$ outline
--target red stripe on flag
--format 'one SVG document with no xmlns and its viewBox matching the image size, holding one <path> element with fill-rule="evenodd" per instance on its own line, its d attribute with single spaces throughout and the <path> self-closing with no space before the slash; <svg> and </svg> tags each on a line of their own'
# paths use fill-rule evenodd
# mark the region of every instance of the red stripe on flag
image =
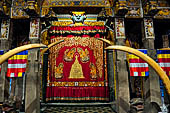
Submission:
<svg viewBox="0 0 170 113">
<path fill-rule="evenodd" d="M 147 67 L 131 67 L 130 70 L 134 72 L 140 72 L 149 71 L 149 68 Z"/>
<path fill-rule="evenodd" d="M 7 73 L 12 73 L 25 72 L 26 70 L 26 68 L 8 68 L 7 71 Z"/>
<path fill-rule="evenodd" d="M 6 76 L 9 77 L 10 77 L 10 74 L 12 73 L 7 73 Z"/>
<path fill-rule="evenodd" d="M 134 76 L 134 72 L 137 72 L 139 74 L 136 76 L 142 76 L 141 72 L 148 72 L 149 70 L 149 68 L 147 67 L 134 67 L 132 68 L 131 66 L 130 71 L 130 76 Z"/>
<path fill-rule="evenodd" d="M 130 76 L 134 76 L 134 72 L 132 71 L 130 71 Z M 141 73 L 142 72 L 136 72 L 139 74 L 136 76 L 142 76 Z"/>
<path fill-rule="evenodd" d="M 169 70 L 170 72 L 170 67 L 160 67 L 164 70 Z"/>
<path fill-rule="evenodd" d="M 161 62 L 166 63 L 170 62 L 170 58 L 158 58 L 158 62 L 161 63 Z"/>
<path fill-rule="evenodd" d="M 8 64 L 23 64 L 27 63 L 27 59 L 18 59 L 14 60 L 8 60 Z"/>
<path fill-rule="evenodd" d="M 147 62 L 141 59 L 129 59 L 129 62 L 132 63 L 145 63 Z"/>
</svg>

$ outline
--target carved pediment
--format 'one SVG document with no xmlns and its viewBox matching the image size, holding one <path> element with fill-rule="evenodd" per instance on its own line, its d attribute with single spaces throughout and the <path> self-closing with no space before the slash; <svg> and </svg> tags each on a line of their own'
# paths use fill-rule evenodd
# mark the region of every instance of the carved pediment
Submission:
<svg viewBox="0 0 170 113">
<path fill-rule="evenodd" d="M 83 7 L 81 6 L 86 7 L 94 7 L 92 6 L 102 7 L 111 6 L 113 3 L 113 1 L 109 0 L 78 0 L 80 1 L 76 0 L 49 0 L 51 1 L 47 0 L 44 0 L 43 3 L 43 7 L 72 7 L 70 6 L 79 7 Z"/>
</svg>

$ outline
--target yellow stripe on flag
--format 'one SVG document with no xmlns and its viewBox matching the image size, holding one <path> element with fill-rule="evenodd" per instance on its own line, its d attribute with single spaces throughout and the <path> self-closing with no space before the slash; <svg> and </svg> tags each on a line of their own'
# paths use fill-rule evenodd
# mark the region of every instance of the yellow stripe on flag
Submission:
<svg viewBox="0 0 170 113">
<path fill-rule="evenodd" d="M 160 58 L 170 58 L 170 54 L 158 54 L 157 57 Z"/>
<path fill-rule="evenodd" d="M 141 76 L 145 76 L 145 72 L 141 72 Z"/>
<path fill-rule="evenodd" d="M 18 75 L 18 77 L 22 77 L 22 72 L 19 72 Z"/>
<path fill-rule="evenodd" d="M 129 59 L 138 59 L 140 58 L 132 54 L 129 54 Z"/>
<path fill-rule="evenodd" d="M 9 60 L 16 59 L 27 59 L 28 55 L 15 55 L 11 57 L 10 56 Z"/>
</svg>

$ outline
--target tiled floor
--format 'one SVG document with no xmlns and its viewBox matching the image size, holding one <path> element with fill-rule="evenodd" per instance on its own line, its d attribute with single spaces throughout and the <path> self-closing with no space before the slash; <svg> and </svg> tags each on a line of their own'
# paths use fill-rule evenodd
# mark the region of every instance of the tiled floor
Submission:
<svg viewBox="0 0 170 113">
<path fill-rule="evenodd" d="M 41 113 L 114 113 L 110 107 L 97 106 L 85 107 L 80 107 L 71 106 L 67 107 L 48 107 Z"/>
</svg>

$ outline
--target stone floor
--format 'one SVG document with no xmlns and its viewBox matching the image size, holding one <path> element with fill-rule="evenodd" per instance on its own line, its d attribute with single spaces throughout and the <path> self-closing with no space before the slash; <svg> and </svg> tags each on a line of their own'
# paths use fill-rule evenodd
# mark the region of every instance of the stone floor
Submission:
<svg viewBox="0 0 170 113">
<path fill-rule="evenodd" d="M 112 107 L 105 106 L 107 107 L 103 106 L 91 106 L 87 107 L 79 106 L 75 107 L 77 106 L 69 106 L 67 107 L 47 107 L 43 109 L 41 113 L 116 113 L 110 108 Z"/>
</svg>

